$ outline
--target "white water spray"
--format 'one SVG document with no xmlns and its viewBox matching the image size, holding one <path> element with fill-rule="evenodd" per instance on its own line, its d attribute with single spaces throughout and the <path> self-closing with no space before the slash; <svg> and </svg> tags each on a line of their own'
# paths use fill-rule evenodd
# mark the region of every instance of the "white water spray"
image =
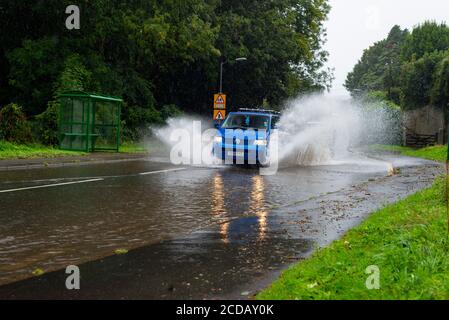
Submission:
<svg viewBox="0 0 449 320">
<path fill-rule="evenodd" d="M 180 154 L 181 158 L 180 160 L 187 164 L 202 165 L 214 165 L 219 164 L 219 161 L 213 157 L 212 150 L 212 137 L 218 134 L 213 128 L 211 120 L 198 117 L 185 116 L 185 117 L 172 118 L 167 120 L 167 125 L 161 128 L 157 128 L 152 129 L 154 135 L 161 141 L 170 148 L 177 146 L 186 151 L 184 154 Z M 181 140 L 173 139 L 176 132 L 178 136 L 182 136 Z M 209 130 L 209 135 L 204 134 Z"/>
<path fill-rule="evenodd" d="M 351 164 L 363 165 L 363 163 L 372 165 L 373 161 L 352 152 L 352 148 L 360 144 L 366 136 L 382 136 L 388 128 L 378 124 L 384 123 L 384 118 L 380 112 L 366 113 L 363 108 L 354 104 L 350 98 L 338 98 L 331 96 L 318 94 L 292 100 L 287 104 L 278 124 L 279 132 L 279 160 L 281 166 L 305 166 Z M 191 138 L 185 143 L 192 143 L 192 141 L 201 141 L 201 147 L 203 151 L 203 161 L 211 144 L 196 136 L 202 133 L 194 130 L 194 122 L 201 121 L 201 131 L 212 128 L 212 120 L 196 117 L 179 117 L 181 118 L 170 119 L 165 127 L 153 130 L 156 137 L 169 147 L 173 147 L 177 142 L 170 140 L 171 133 L 182 128 Z M 192 151 L 188 156 L 192 157 L 193 149 L 191 145 L 185 147 Z M 375 121 L 374 130 L 366 128 L 372 127 Z M 388 167 L 385 163 L 380 165 Z M 206 160 L 210 165 L 210 159 Z"/>
<path fill-rule="evenodd" d="M 356 143 L 360 130 L 361 119 L 359 110 L 352 104 L 350 100 L 338 99 L 334 97 L 319 95 L 313 95 L 307 97 L 296 99 L 288 103 L 287 107 L 283 114 L 279 123 L 280 137 L 279 156 L 281 164 L 294 165 L 316 165 L 331 164 L 337 160 L 344 160 L 350 157 L 350 146 Z"/>
</svg>

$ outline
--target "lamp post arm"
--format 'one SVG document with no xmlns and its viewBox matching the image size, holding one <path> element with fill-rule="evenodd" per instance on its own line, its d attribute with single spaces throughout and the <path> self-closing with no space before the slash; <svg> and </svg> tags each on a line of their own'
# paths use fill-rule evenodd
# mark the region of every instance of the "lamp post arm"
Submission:
<svg viewBox="0 0 449 320">
<path fill-rule="evenodd" d="M 222 93 L 223 93 L 223 86 L 222 88 L 223 82 L 223 66 L 228 63 L 228 60 L 222 60 L 220 64 L 220 85 L 219 92 Z M 246 57 L 241 57 L 234 60 L 238 62 L 245 61 L 248 59 Z"/>
<path fill-rule="evenodd" d="M 223 82 L 223 66 L 228 62 L 226 61 L 221 61 L 220 68 L 220 84 L 219 93 L 223 93 L 222 89 L 224 88 L 222 88 Z"/>
<path fill-rule="evenodd" d="M 222 93 L 222 89 L 223 73 L 223 62 L 221 62 L 220 67 L 220 84 L 219 93 Z"/>
</svg>

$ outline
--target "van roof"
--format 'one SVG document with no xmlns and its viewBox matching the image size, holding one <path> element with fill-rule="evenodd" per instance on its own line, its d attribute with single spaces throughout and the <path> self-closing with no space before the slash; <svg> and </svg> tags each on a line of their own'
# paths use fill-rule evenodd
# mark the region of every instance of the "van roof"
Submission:
<svg viewBox="0 0 449 320">
<path fill-rule="evenodd" d="M 259 109 L 241 108 L 239 110 L 234 112 L 229 112 L 232 114 L 239 114 L 258 115 L 277 116 L 280 115 L 280 112 L 272 110 Z"/>
</svg>

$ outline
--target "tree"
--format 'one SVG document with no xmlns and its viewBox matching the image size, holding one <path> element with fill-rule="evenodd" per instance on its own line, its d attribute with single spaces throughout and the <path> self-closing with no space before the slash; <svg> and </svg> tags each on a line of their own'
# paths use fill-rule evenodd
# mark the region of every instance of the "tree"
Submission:
<svg viewBox="0 0 449 320">
<path fill-rule="evenodd" d="M 449 110 L 449 51 L 446 51 L 442 60 L 441 60 L 436 68 L 436 71 L 434 75 L 434 82 L 433 87 L 431 93 L 431 100 L 432 104 L 444 109 L 447 113 Z"/>
<path fill-rule="evenodd" d="M 413 60 L 403 65 L 402 79 L 402 94 L 403 98 L 401 104 L 404 109 L 411 109 L 425 106 L 430 104 L 431 98 L 431 91 L 434 85 L 434 73 L 437 66 L 440 62 L 442 58 L 442 53 L 438 52 L 431 53 L 426 53 L 421 59 Z"/>
<path fill-rule="evenodd" d="M 316 89 L 323 89 L 327 87 L 331 78 L 329 72 L 320 73 L 327 58 L 327 53 L 322 50 L 325 33 L 323 24 L 330 9 L 326 1 L 294 1 L 290 0 L 270 1 L 263 1 L 251 0 L 245 1 L 225 0 L 219 8 L 217 14 L 217 24 L 221 26 L 220 33 L 217 46 L 222 54 L 222 59 L 231 59 L 241 56 L 247 56 L 249 61 L 240 65 L 230 66 L 227 71 L 224 85 L 225 91 L 232 92 L 234 100 L 230 102 L 239 105 L 258 106 L 265 99 L 273 106 L 279 105 L 281 101 L 290 96 Z"/>
<path fill-rule="evenodd" d="M 407 30 L 402 31 L 398 25 L 393 28 L 386 39 L 376 43 L 365 51 L 361 59 L 355 66 L 352 72 L 348 74 L 345 86 L 354 96 L 362 92 L 368 94 L 373 91 L 384 92 L 386 98 L 396 104 L 400 104 L 403 109 L 410 109 L 422 107 L 431 103 L 435 104 L 441 107 L 446 107 L 449 102 L 447 98 L 448 72 L 447 50 L 449 46 L 449 28 L 443 23 L 438 25 L 436 22 L 428 21 L 414 28 L 410 34 Z"/>
<path fill-rule="evenodd" d="M 368 49 L 364 51 L 363 56 L 348 75 L 344 86 L 353 94 L 361 92 L 378 91 L 386 91 L 389 99 L 394 101 L 395 103 L 399 103 L 399 95 L 396 93 L 400 84 L 401 56 L 401 51 L 403 43 L 408 34 L 408 30 L 403 30 L 397 25 L 391 29 L 387 38 L 376 43 Z"/>
<path fill-rule="evenodd" d="M 10 142 L 23 143 L 32 142 L 31 127 L 25 116 L 21 107 L 14 103 L 12 103 L 0 109 L 0 138 Z"/>
<path fill-rule="evenodd" d="M 436 51 L 442 51 L 449 48 L 449 29 L 445 23 L 439 24 L 433 21 L 427 21 L 422 24 L 415 27 L 411 33 L 407 35 L 402 48 L 402 61 L 409 61 L 413 58 L 418 59 L 422 57 L 427 53 L 430 53 Z"/>
<path fill-rule="evenodd" d="M 15 49 L 6 54 L 10 63 L 9 80 L 9 84 L 12 90 L 11 99 L 17 101 L 24 106 L 23 111 L 28 115 L 35 115 L 44 111 L 48 102 L 53 96 L 53 85 L 55 80 L 59 74 L 62 66 L 60 54 L 58 50 L 57 40 L 48 36 L 38 40 L 25 40 L 20 48 Z"/>
<path fill-rule="evenodd" d="M 163 106 L 175 105 L 184 111 L 204 113 L 210 112 L 212 95 L 218 88 L 219 66 L 221 60 L 231 61 L 240 56 L 247 56 L 247 62 L 238 65 L 226 64 L 224 87 L 232 105 L 259 106 L 265 99 L 272 107 L 278 107 L 285 98 L 313 90 L 322 90 L 329 86 L 332 76 L 323 67 L 328 55 L 322 48 L 325 37 L 324 22 L 330 9 L 327 0 L 250 0 L 246 1 L 228 0 L 195 0 L 175 1 L 141 0 L 125 1 L 99 0 L 81 0 L 77 2 L 81 13 L 81 30 L 69 30 L 65 28 L 65 9 L 71 2 L 66 0 L 2 2 L 0 6 L 0 21 L 7 32 L 0 32 L 0 102 L 19 101 L 28 117 L 41 114 L 59 91 L 72 88 L 94 91 L 123 97 L 132 112 L 123 111 L 125 116 L 133 114 L 139 117 L 129 116 L 129 125 L 135 125 L 134 118 L 159 119 L 157 113 L 164 113 Z"/>
</svg>

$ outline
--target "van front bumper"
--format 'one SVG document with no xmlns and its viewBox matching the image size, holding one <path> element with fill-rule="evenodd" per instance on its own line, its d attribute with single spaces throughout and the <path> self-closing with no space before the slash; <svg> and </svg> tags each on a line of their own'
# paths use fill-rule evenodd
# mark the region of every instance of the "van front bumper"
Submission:
<svg viewBox="0 0 449 320">
<path fill-rule="evenodd" d="M 267 160 L 267 147 L 265 146 L 246 145 L 228 144 L 222 144 L 214 143 L 213 148 L 213 153 L 215 157 L 221 160 L 226 164 L 237 164 L 252 165 L 264 164 Z"/>
</svg>

